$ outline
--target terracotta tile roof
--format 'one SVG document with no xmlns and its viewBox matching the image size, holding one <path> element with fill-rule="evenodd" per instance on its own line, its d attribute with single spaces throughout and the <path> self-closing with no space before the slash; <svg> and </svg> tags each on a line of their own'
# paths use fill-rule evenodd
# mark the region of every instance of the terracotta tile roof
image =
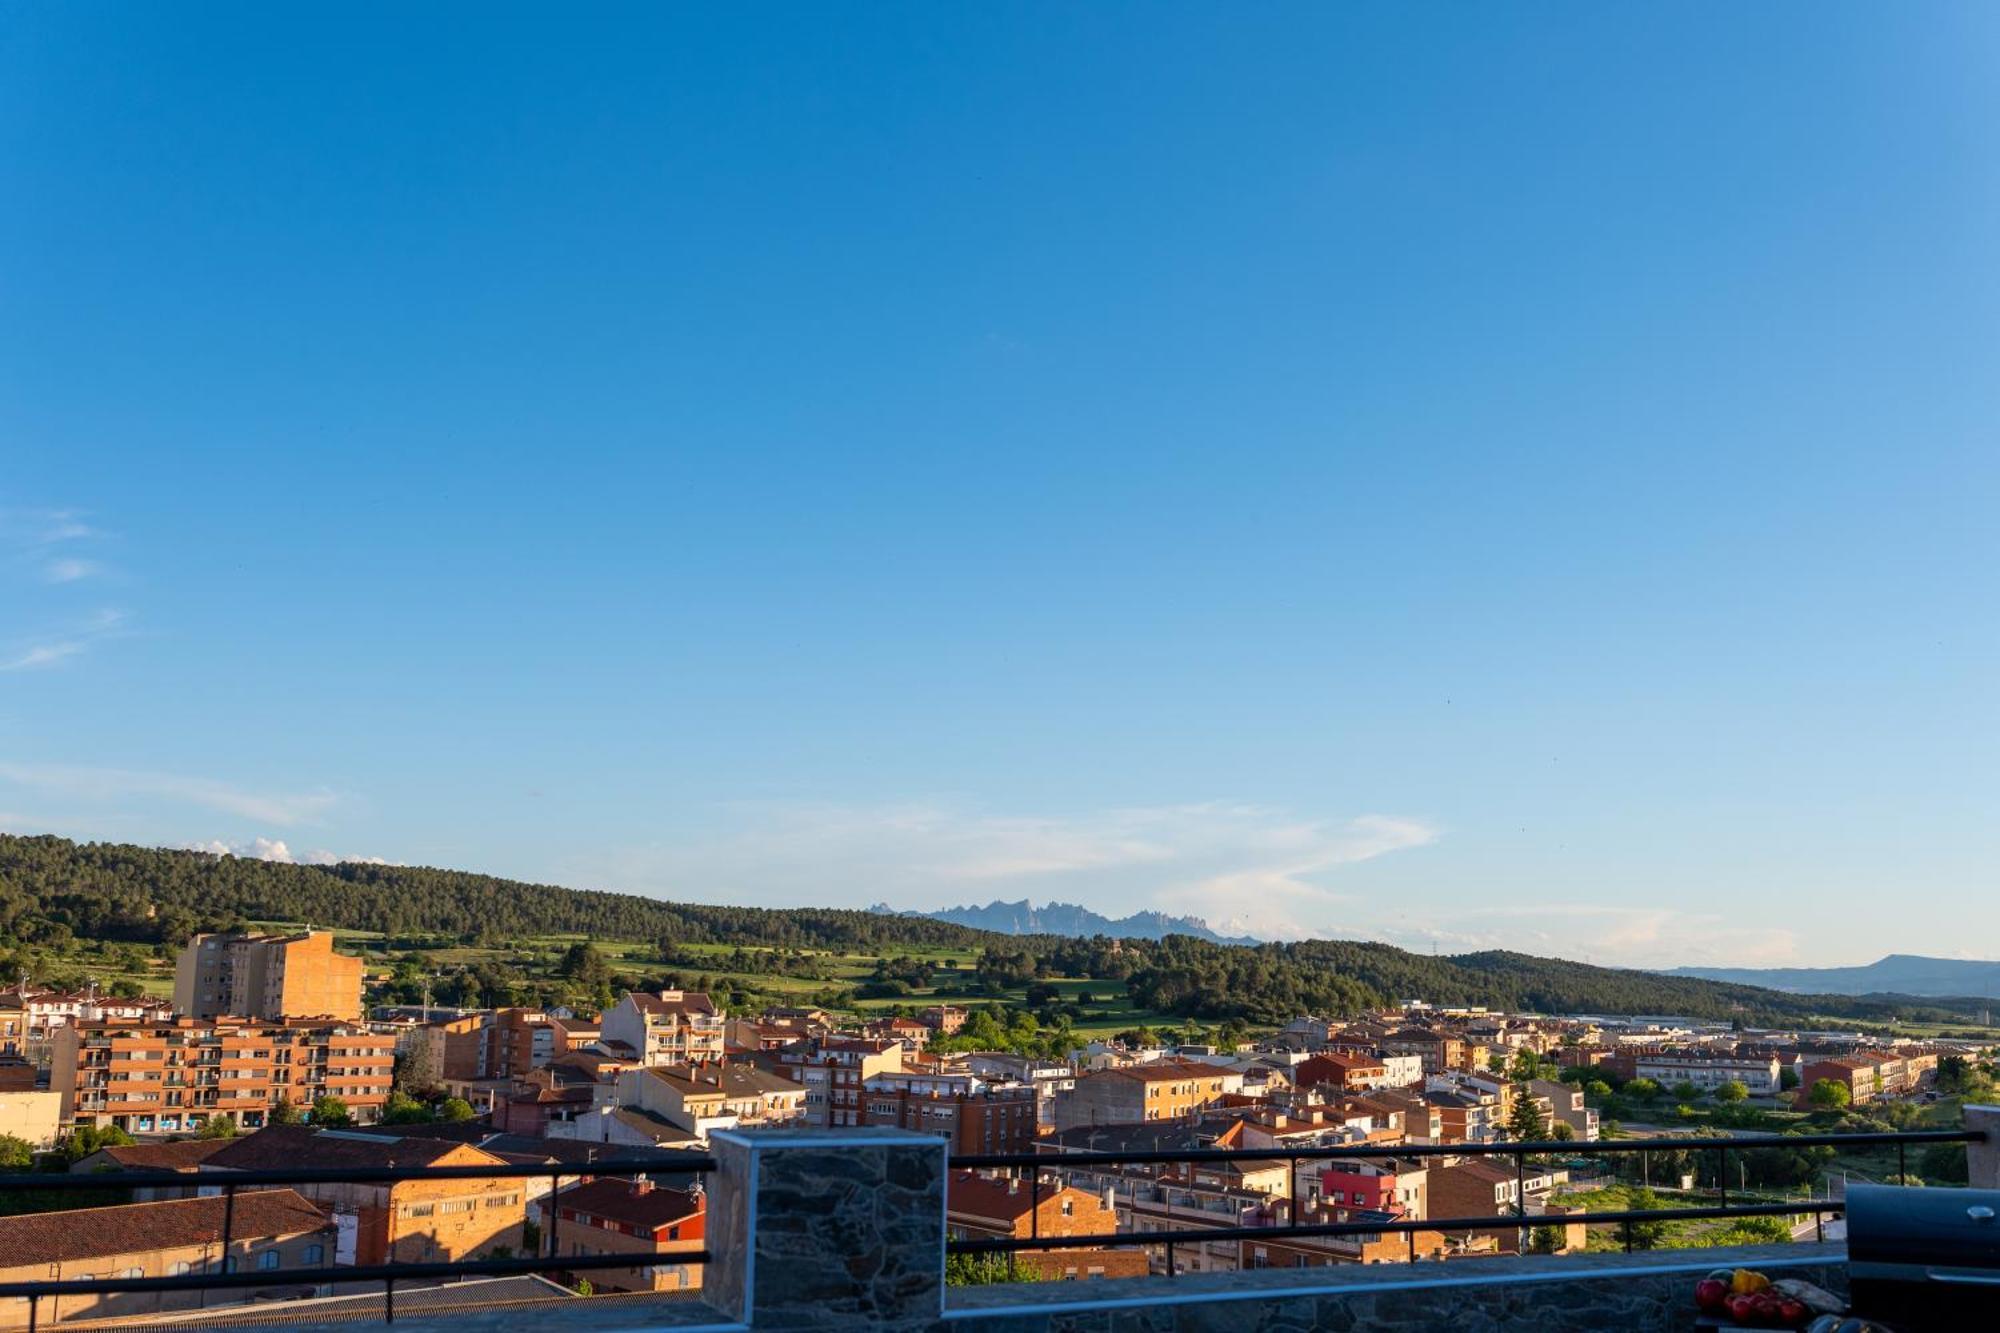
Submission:
<svg viewBox="0 0 2000 1333">
<path fill-rule="evenodd" d="M 647 1075 L 680 1090 L 685 1094 L 736 1097 L 758 1096 L 777 1093 L 804 1093 L 804 1086 L 795 1080 L 749 1065 L 739 1064 L 711 1065 L 696 1069 L 683 1065 L 650 1067 L 645 1071 Z"/>
<path fill-rule="evenodd" d="M 692 991 L 681 992 L 678 999 L 667 999 L 655 993 L 634 991 L 629 996 L 638 1012 L 649 1014 L 670 1014 L 713 1016 L 717 1011 L 711 998 L 706 992 Z"/>
<path fill-rule="evenodd" d="M 1431 1167 L 1435 1177 L 1453 1174 L 1491 1184 L 1502 1184 L 1514 1182 L 1516 1178 L 1515 1172 L 1476 1158 L 1467 1158 L 1441 1165 Z"/>
<path fill-rule="evenodd" d="M 1197 1061 L 1170 1059 L 1105 1071 L 1112 1074 L 1148 1082 L 1162 1082 L 1225 1076 L 1237 1072 Z"/>
<path fill-rule="evenodd" d="M 9 1266 L 66 1263 L 197 1245 L 221 1237 L 226 1200 L 217 1196 L 4 1217 L 0 1217 L 0 1262 Z M 290 1189 L 244 1191 L 236 1196 L 231 1234 L 238 1239 L 281 1237 L 332 1229 L 332 1217 Z"/>
<path fill-rule="evenodd" d="M 304 1126 L 273 1126 L 231 1141 L 205 1161 L 205 1167 L 238 1170 L 261 1170 L 306 1167 L 352 1168 L 429 1166 L 454 1153 L 474 1154 L 462 1164 L 478 1165 L 499 1160 L 470 1145 L 448 1140 L 315 1130 Z"/>
<path fill-rule="evenodd" d="M 991 1178 L 969 1171 L 951 1171 L 947 1193 L 947 1211 L 965 1216 L 1011 1223 L 1032 1211 L 1034 1197 L 1030 1185 L 1020 1180 Z M 1045 1202 L 1056 1193 L 1056 1187 L 1044 1185 L 1040 1196 Z"/>
<path fill-rule="evenodd" d="M 677 1189 L 655 1186 L 642 1192 L 635 1191 L 635 1181 L 626 1178 L 606 1177 L 563 1189 L 560 1195 L 560 1206 L 596 1217 L 644 1228 L 664 1227 L 695 1216 L 703 1210 L 694 1195 Z"/>
</svg>

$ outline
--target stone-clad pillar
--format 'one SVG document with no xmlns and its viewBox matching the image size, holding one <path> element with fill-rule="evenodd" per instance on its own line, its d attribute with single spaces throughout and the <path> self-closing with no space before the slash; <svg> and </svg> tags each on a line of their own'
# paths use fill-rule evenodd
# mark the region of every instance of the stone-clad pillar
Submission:
<svg viewBox="0 0 2000 1333">
<path fill-rule="evenodd" d="M 818 1130 L 724 1131 L 708 1135 L 719 1168 L 708 1177 L 707 1247 L 713 1256 L 704 1273 L 702 1295 L 709 1304 L 756 1329 L 886 1328 L 919 1327 L 937 1320 L 942 1312 L 946 1139 L 897 1129 L 859 1127 Z"/>
<path fill-rule="evenodd" d="M 1977 1141 L 1967 1143 L 1968 1183 L 1973 1188 L 2000 1189 L 2000 1106 L 1966 1104 L 1963 1108 L 1964 1127 L 1970 1131 L 1984 1131 L 1986 1137 L 1983 1142 Z"/>
</svg>

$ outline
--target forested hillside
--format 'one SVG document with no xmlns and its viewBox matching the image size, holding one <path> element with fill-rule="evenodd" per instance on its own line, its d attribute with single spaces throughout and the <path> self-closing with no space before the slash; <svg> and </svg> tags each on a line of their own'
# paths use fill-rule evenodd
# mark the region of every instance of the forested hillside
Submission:
<svg viewBox="0 0 2000 1333">
<path fill-rule="evenodd" d="M 1949 1009 L 1876 997 L 1814 996 L 1499 952 L 1431 958 L 1382 944 L 1323 940 L 1241 947 L 1174 935 L 1159 941 L 1000 935 L 921 917 L 813 908 L 779 910 L 664 902 L 632 895 L 574 890 L 448 870 L 360 864 L 299 866 L 189 852 L 0 835 L 0 945 L 53 946 L 72 938 L 175 945 L 194 932 L 257 919 L 384 932 L 391 947 L 418 947 L 423 941 L 492 945 L 531 936 L 580 934 L 607 941 L 642 941 L 669 956 L 677 945 L 740 945 L 747 966 L 781 967 L 777 949 L 815 949 L 886 957 L 921 949 L 963 950 L 991 995 L 1053 977 L 1116 979 L 1140 1009 L 1187 1018 L 1279 1023 L 1301 1013 L 1340 1014 L 1405 1000 L 1560 1012 L 1651 1013 L 1777 1021 L 1823 1014 L 1865 1019 L 1956 1017 Z"/>
<path fill-rule="evenodd" d="M 65 929 L 79 937 L 177 943 L 193 932 L 244 920 L 279 920 L 383 932 L 391 936 L 441 935 L 474 943 L 538 934 L 578 933 L 604 939 L 757 944 L 870 951 L 897 945 L 976 949 L 988 935 L 948 923 L 854 911 L 804 908 L 785 910 L 678 904 L 632 895 L 576 890 L 450 870 L 354 863 L 310 866 L 116 844 L 77 844 L 61 838 L 0 835 L 0 935 L 38 943 L 50 929 Z"/>
</svg>

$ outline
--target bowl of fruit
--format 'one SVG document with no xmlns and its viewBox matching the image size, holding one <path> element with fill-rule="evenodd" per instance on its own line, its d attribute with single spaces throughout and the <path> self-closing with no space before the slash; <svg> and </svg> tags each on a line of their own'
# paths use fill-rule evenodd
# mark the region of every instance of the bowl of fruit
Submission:
<svg viewBox="0 0 2000 1333">
<path fill-rule="evenodd" d="M 1839 1299 L 1811 1284 L 1791 1279 L 1774 1282 L 1762 1273 L 1744 1269 L 1717 1269 L 1698 1281 L 1694 1290 L 1695 1301 L 1711 1326 L 1753 1328 L 1804 1328 L 1812 1318 L 1841 1309 Z"/>
</svg>

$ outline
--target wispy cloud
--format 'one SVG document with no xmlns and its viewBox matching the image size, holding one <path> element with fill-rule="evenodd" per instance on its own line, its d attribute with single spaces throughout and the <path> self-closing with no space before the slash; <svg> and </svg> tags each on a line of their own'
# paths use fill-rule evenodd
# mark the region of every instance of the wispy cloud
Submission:
<svg viewBox="0 0 2000 1333">
<path fill-rule="evenodd" d="M 1587 902 L 1542 902 L 1459 908 L 1436 918 L 1407 917 L 1392 923 L 1372 923 L 1372 933 L 1405 947 L 1457 952 L 1503 949 L 1589 961 L 1608 966 L 1648 968 L 1706 964 L 1779 965 L 1800 960 L 1799 938 L 1790 928 L 1747 925 L 1720 913 L 1653 905 L 1633 906 Z"/>
<path fill-rule="evenodd" d="M 289 826 L 313 820 L 334 806 L 338 798 L 331 792 L 287 793 L 252 791 L 212 779 L 147 771 L 55 764 L 38 764 L 0 761 L 0 781 L 79 799 L 108 802 L 138 798 L 160 799 L 227 813 L 268 825 Z"/>
<path fill-rule="evenodd" d="M 105 607 L 70 623 L 48 637 L 18 641 L 11 654 L 0 661 L 0 671 L 18 671 L 52 667 L 82 655 L 96 642 L 122 636 L 128 632 L 129 613 L 120 608 Z"/>
<path fill-rule="evenodd" d="M 1441 833 L 1434 825 L 1415 819 L 1373 814 L 1342 821 L 1315 821 L 1278 827 L 1252 849 L 1263 854 L 1211 876 L 1165 890 L 1157 896 L 1161 906 L 1178 913 L 1205 916 L 1216 929 L 1275 939 L 1323 937 L 1336 928 L 1350 898 L 1321 881 L 1338 868 L 1435 843 Z"/>
<path fill-rule="evenodd" d="M 62 588 L 92 580 L 111 572 L 92 552 L 89 546 L 106 536 L 75 509 L 0 508 L 0 573 L 14 580 Z M 45 622 L 40 629 L 26 628 L 8 643 L 0 642 L 0 673 L 45 669 L 80 659 L 94 643 L 124 632 L 119 627 L 130 617 L 122 608 L 102 608 L 84 615 L 59 592 L 39 611 Z M 83 551 L 71 549 L 83 543 Z"/>
<path fill-rule="evenodd" d="M 74 639 L 33 645 L 0 663 L 0 671 L 17 671 L 51 667 L 85 651 L 85 644 Z"/>
<path fill-rule="evenodd" d="M 95 561 L 72 557 L 63 557 L 48 561 L 43 568 L 43 576 L 46 582 L 59 584 L 74 582 L 92 577 L 102 572 L 103 566 Z"/>
<path fill-rule="evenodd" d="M 84 511 L 73 508 L 0 507 L 0 541 L 18 548 L 35 549 L 100 537 L 105 534 L 87 522 Z"/>
<path fill-rule="evenodd" d="M 607 853 L 570 868 L 584 879 L 661 893 L 775 903 L 887 901 L 898 907 L 936 907 L 967 899 L 1020 896 L 1078 901 L 1111 915 L 1152 908 L 1219 919 L 1239 930 L 1278 937 L 1326 932 L 1341 897 L 1321 880 L 1348 865 L 1427 844 L 1439 832 L 1420 820 L 1380 815 L 1335 819 L 1304 817 L 1285 809 L 1219 801 L 1105 810 L 1066 816 L 1003 814 L 935 801 L 877 805 L 773 804 L 730 806 L 687 839 Z"/>
</svg>

